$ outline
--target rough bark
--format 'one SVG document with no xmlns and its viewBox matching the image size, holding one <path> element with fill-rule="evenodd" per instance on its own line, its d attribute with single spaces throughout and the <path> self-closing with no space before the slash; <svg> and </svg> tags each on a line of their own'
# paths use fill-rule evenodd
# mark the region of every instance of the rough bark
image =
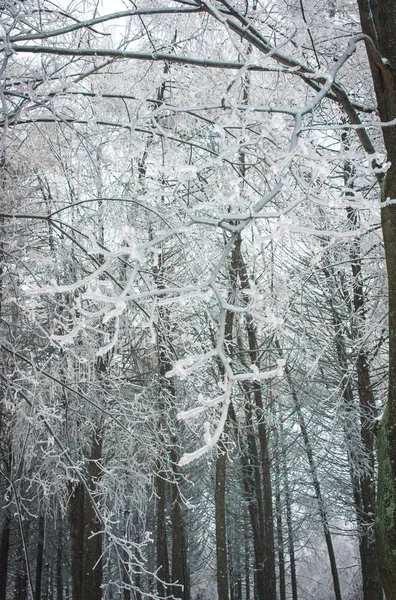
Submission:
<svg viewBox="0 0 396 600">
<path fill-rule="evenodd" d="M 381 580 L 387 600 L 396 600 L 396 571 L 395 567 L 396 547 L 396 204 L 386 203 L 387 199 L 396 199 L 396 126 L 383 127 L 383 137 L 390 167 L 386 174 L 381 178 L 382 226 L 388 276 L 389 304 L 389 381 L 388 402 L 378 430 L 378 477 L 376 530 L 379 554 L 379 565 Z M 392 0 L 382 0 L 378 2 L 371 0 L 357 0 L 363 32 L 372 38 L 372 43 L 367 42 L 366 46 L 377 100 L 379 114 L 381 121 L 386 122 L 396 118 L 396 3 Z"/>
</svg>

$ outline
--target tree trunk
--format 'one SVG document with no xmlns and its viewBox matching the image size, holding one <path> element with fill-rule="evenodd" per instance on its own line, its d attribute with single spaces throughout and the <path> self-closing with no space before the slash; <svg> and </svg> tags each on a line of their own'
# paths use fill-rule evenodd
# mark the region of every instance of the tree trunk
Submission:
<svg viewBox="0 0 396 600">
<path fill-rule="evenodd" d="M 382 129 L 390 169 L 381 177 L 382 227 L 388 276 L 389 304 L 389 388 L 387 405 L 378 430 L 378 477 L 376 530 L 379 556 L 379 565 L 381 580 L 387 600 L 396 600 L 396 571 L 395 567 L 396 547 L 396 206 L 393 201 L 396 197 L 396 127 L 393 125 Z M 379 114 L 381 121 L 386 122 L 396 118 L 396 3 L 392 0 L 382 0 L 378 2 L 371 0 L 357 0 L 359 8 L 363 32 L 372 38 L 373 44 L 367 42 L 366 46 L 377 100 Z M 389 198 L 392 202 L 385 204 Z"/>
<path fill-rule="evenodd" d="M 290 569 L 292 593 L 292 600 L 298 600 L 297 579 L 294 544 L 294 536 L 291 505 L 292 505 L 289 484 L 286 460 L 282 459 L 282 469 L 284 482 L 285 492 L 286 515 L 287 519 L 288 543 L 288 549 L 290 560 Z M 281 450 L 283 458 L 285 455 L 285 449 L 283 445 L 283 439 L 282 441 Z"/>
<path fill-rule="evenodd" d="M 15 600 L 27 600 L 27 577 L 26 558 L 24 554 L 24 545 L 21 540 L 19 551 L 18 549 L 17 568 L 15 586 Z"/>
<path fill-rule="evenodd" d="M 177 465 L 178 460 L 177 443 L 177 438 L 173 435 L 170 456 L 174 480 L 172 490 L 172 507 L 171 512 L 172 536 L 172 582 L 176 585 L 170 586 L 170 590 L 174 597 L 184 600 L 190 600 L 190 582 L 189 567 L 187 557 L 187 546 L 183 510 L 179 487 L 181 483 Z M 167 378 L 166 374 L 172 367 L 171 333 L 169 329 L 169 314 L 167 309 L 162 307 L 159 312 L 160 321 L 157 330 L 157 351 L 159 371 L 159 401 L 160 419 L 159 428 L 163 427 L 166 413 L 173 409 L 176 398 L 175 380 Z M 163 582 L 170 582 L 170 574 L 166 525 L 166 496 L 167 486 L 165 473 L 159 472 L 156 477 L 157 499 L 157 561 L 158 575 L 161 580 L 156 583 L 159 595 L 165 595 L 167 587 Z M 158 289 L 163 289 L 166 285 L 164 280 L 166 259 L 164 249 L 158 259 L 158 264 L 154 269 L 154 278 Z M 160 96 L 166 89 L 161 87 L 159 92 Z M 164 453 L 162 448 L 160 452 Z"/>
<path fill-rule="evenodd" d="M 167 588 L 166 583 L 170 581 L 168 550 L 166 523 L 166 485 L 165 474 L 160 470 L 156 476 L 157 514 L 156 537 L 156 550 L 157 572 L 158 579 L 157 582 L 157 591 L 159 596 L 167 596 Z"/>
<path fill-rule="evenodd" d="M 229 600 L 228 569 L 227 553 L 226 514 L 226 480 L 227 450 L 222 440 L 218 445 L 216 463 L 215 504 L 216 549 L 217 569 L 217 584 L 218 600 Z"/>
<path fill-rule="evenodd" d="M 84 541 L 83 564 L 82 570 L 83 574 L 82 591 L 83 600 L 101 600 L 102 596 L 102 582 L 103 576 L 102 553 L 102 525 L 95 511 L 90 495 L 85 490 L 84 499 Z M 91 456 L 87 466 L 88 478 L 87 482 L 90 492 L 94 493 L 97 487 L 97 483 L 101 475 L 101 471 L 100 462 L 102 457 L 103 441 L 103 432 L 101 427 L 99 426 L 93 436 L 91 448 Z"/>
<path fill-rule="evenodd" d="M 360 351 L 357 363 L 358 383 L 358 389 L 361 417 L 361 437 L 364 449 L 370 462 L 370 471 L 360 476 L 360 491 L 361 499 L 360 516 L 361 526 L 363 534 L 360 539 L 360 551 L 362 567 L 363 593 L 364 600 L 382 600 L 382 590 L 379 578 L 379 571 L 377 545 L 374 536 L 375 512 L 374 457 L 373 436 L 374 404 L 368 364 L 366 355 Z"/>
<path fill-rule="evenodd" d="M 85 491 L 83 486 L 80 482 L 75 485 L 70 494 L 69 501 L 70 541 L 71 539 L 71 568 L 72 590 L 72 600 L 84 600 L 82 594 L 83 568 L 84 538 L 84 503 Z"/>
<path fill-rule="evenodd" d="M 250 403 L 246 402 L 245 408 L 246 432 L 247 441 L 245 450 L 239 443 L 238 446 L 241 447 L 240 459 L 241 457 L 242 474 L 245 492 L 248 498 L 248 508 L 253 536 L 254 562 L 254 580 L 257 593 L 260 597 L 264 597 L 266 590 L 266 583 L 263 565 L 265 560 L 264 549 L 264 521 L 262 491 L 260 473 L 260 463 L 258 453 L 256 436 L 253 430 L 253 426 Z M 229 411 L 230 417 L 236 425 L 236 418 L 233 407 L 231 404 Z M 241 438 L 241 432 L 238 432 L 237 440 Z"/>
<path fill-rule="evenodd" d="M 124 560 L 122 569 L 123 573 L 123 582 L 125 586 L 123 592 L 123 600 L 131 600 L 131 591 L 129 587 L 131 583 L 130 575 L 129 570 L 129 563 L 130 559 L 127 551 L 124 551 L 124 555 L 123 560 Z M 127 528 L 125 531 L 125 536 L 127 539 Z"/>
<path fill-rule="evenodd" d="M 8 568 L 8 564 L 10 541 L 10 535 L 11 515 L 9 507 L 4 508 L 4 519 L 1 533 L 0 544 L 0 600 L 6 600 L 7 582 Z"/>
<path fill-rule="evenodd" d="M 375 399 L 372 389 L 369 366 L 369 361 L 365 350 L 361 344 L 365 321 L 366 299 L 363 279 L 360 240 L 357 238 L 351 241 L 350 249 L 351 267 L 353 278 L 353 294 L 352 298 L 353 312 L 351 323 L 352 336 L 359 349 L 355 367 L 357 376 L 357 386 L 360 414 L 360 435 L 361 445 L 367 461 L 367 470 L 357 478 L 354 474 L 354 465 L 350 464 L 352 484 L 354 488 L 355 506 L 358 526 L 359 548 L 361 560 L 363 592 L 363 600 L 382 600 L 382 589 L 380 584 L 376 542 L 374 529 L 375 521 L 374 444 L 374 437 L 373 428 L 376 415 Z M 336 308 L 332 307 L 336 328 L 336 334 L 335 338 L 339 360 L 345 379 L 344 398 L 355 414 L 352 385 L 348 371 L 347 356 L 345 344 L 341 334 L 341 319 L 337 314 Z M 344 167 L 344 181 L 347 190 L 346 194 L 352 195 L 352 177 L 353 171 L 350 162 L 346 161 Z M 354 231 L 358 226 L 358 212 L 351 206 L 346 209 L 348 221 Z M 343 133 L 343 143 L 345 150 L 349 149 L 347 133 Z M 332 275 L 332 266 L 325 271 Z M 345 297 L 349 297 L 346 291 Z"/>
<path fill-rule="evenodd" d="M 41 596 L 42 575 L 43 569 L 44 544 L 45 530 L 45 519 L 43 514 L 40 514 L 39 518 L 38 529 L 37 555 L 36 566 L 35 596 L 35 600 L 40 600 Z"/>
<path fill-rule="evenodd" d="M 69 502 L 70 535 L 71 541 L 71 560 L 72 592 L 73 600 L 102 600 L 102 558 L 102 536 L 100 532 L 102 527 L 94 508 L 90 496 L 82 483 L 77 483 L 71 491 Z M 101 474 L 100 461 L 102 454 L 103 432 L 99 426 L 93 437 L 91 448 L 91 454 L 87 468 L 87 485 L 91 493 L 95 491 L 98 480 Z"/>
<path fill-rule="evenodd" d="M 190 581 L 188 564 L 187 559 L 187 546 L 185 522 L 182 503 L 180 495 L 179 484 L 180 480 L 177 463 L 178 458 L 175 446 L 177 441 L 173 439 L 173 445 L 171 453 L 172 467 L 174 478 L 172 490 L 172 509 L 171 513 L 172 527 L 172 582 L 180 585 L 173 585 L 172 592 L 175 598 L 179 598 L 183 600 L 190 600 Z"/>
<path fill-rule="evenodd" d="M 260 565 L 256 580 L 258 594 L 269 600 L 276 600 L 275 540 L 274 535 L 274 524 L 272 498 L 271 467 L 269 452 L 269 442 L 267 428 L 264 416 L 264 405 L 261 386 L 258 382 L 245 386 L 248 396 L 253 395 L 255 408 L 259 410 L 259 419 L 257 425 L 258 445 L 260 458 L 257 467 L 257 474 L 260 480 L 255 487 L 258 495 L 258 511 L 262 554 L 260 558 Z M 246 297 L 246 301 L 249 301 L 250 284 L 245 262 L 241 250 L 242 238 L 238 235 L 232 254 L 232 274 L 233 278 L 239 277 L 240 286 Z M 259 347 L 255 326 L 252 318 L 248 316 L 246 323 L 246 330 L 248 341 L 248 357 L 250 364 L 260 368 Z"/>
<path fill-rule="evenodd" d="M 280 483 L 281 479 L 280 473 L 281 472 L 279 456 L 275 456 L 275 488 L 276 510 L 277 537 L 278 553 L 279 583 L 279 588 L 280 600 L 286 600 L 285 562 L 284 549 L 283 529 L 282 508 Z M 280 446 L 278 436 L 275 442 L 275 447 L 279 450 Z"/>
<path fill-rule="evenodd" d="M 372 428 L 374 417 L 374 400 L 371 388 L 370 377 L 367 358 L 363 350 L 359 351 L 356 365 L 360 415 L 360 424 L 355 423 L 359 418 L 354 399 L 352 384 L 348 367 L 346 346 L 341 334 L 341 320 L 333 307 L 333 318 L 336 331 L 335 341 L 342 377 L 344 407 L 346 419 L 344 430 L 348 453 L 348 461 L 356 515 L 362 575 L 363 600 L 381 600 L 382 594 L 379 578 L 377 555 L 374 534 L 375 512 L 374 459 L 373 437 Z M 356 442 L 352 433 L 356 426 L 360 428 L 361 447 L 368 462 L 367 469 L 364 474 L 356 475 Z"/>
<path fill-rule="evenodd" d="M 313 485 L 317 502 L 327 548 L 332 576 L 334 592 L 336 600 L 342 600 L 341 591 L 336 561 L 329 524 L 328 520 L 327 513 L 314 458 L 312 448 L 300 402 L 294 387 L 290 372 L 286 365 L 285 372 L 292 396 L 295 410 L 297 415 L 308 461 Z M 279 341 L 275 341 L 275 345 L 280 349 Z"/>
<path fill-rule="evenodd" d="M 249 546 L 248 537 L 245 530 L 245 596 L 246 600 L 250 600 L 250 559 Z"/>
<path fill-rule="evenodd" d="M 62 517 L 59 510 L 58 516 L 57 533 L 57 544 L 56 567 L 56 582 L 57 596 L 57 600 L 63 600 L 63 534 Z"/>
</svg>

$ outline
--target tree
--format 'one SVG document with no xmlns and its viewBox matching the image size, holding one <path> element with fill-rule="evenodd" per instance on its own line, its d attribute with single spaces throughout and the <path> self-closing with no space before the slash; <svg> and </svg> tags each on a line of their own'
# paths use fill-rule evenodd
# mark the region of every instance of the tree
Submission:
<svg viewBox="0 0 396 600">
<path fill-rule="evenodd" d="M 396 421 L 396 241 L 395 236 L 396 210 L 393 200 L 396 196 L 396 152 L 395 148 L 396 130 L 394 125 L 387 126 L 396 117 L 396 102 L 395 98 L 396 86 L 396 50 L 394 42 L 395 36 L 396 8 L 393 2 L 385 1 L 378 5 L 369 1 L 358 0 L 363 33 L 368 36 L 365 41 L 378 108 L 379 117 L 384 124 L 383 130 L 383 139 L 387 155 L 388 168 L 385 173 L 379 173 L 379 179 L 381 190 L 381 216 L 388 276 L 389 328 L 389 391 L 387 405 L 379 426 L 377 437 L 378 441 L 379 462 L 377 512 L 377 532 L 381 558 L 379 562 L 382 583 L 388 600 L 396 599 L 396 577 L 393 565 L 396 551 L 396 453 L 395 427 Z"/>
</svg>

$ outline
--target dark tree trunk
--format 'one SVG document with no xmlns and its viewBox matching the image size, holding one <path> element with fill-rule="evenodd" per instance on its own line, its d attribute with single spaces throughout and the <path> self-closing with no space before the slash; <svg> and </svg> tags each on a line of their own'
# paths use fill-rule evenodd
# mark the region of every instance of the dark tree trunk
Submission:
<svg viewBox="0 0 396 600">
<path fill-rule="evenodd" d="M 40 514 L 39 518 L 38 527 L 37 557 L 36 564 L 36 570 L 35 593 L 35 600 L 40 600 L 41 596 L 42 577 L 43 569 L 44 548 L 45 526 L 45 520 L 44 515 Z"/>
<path fill-rule="evenodd" d="M 258 595 L 269 600 L 276 600 L 275 545 L 272 498 L 271 467 L 267 427 L 264 418 L 264 405 L 261 386 L 258 382 L 243 385 L 248 401 L 246 408 L 246 417 L 251 427 L 248 434 L 249 454 L 248 461 L 253 460 L 252 465 L 254 473 L 254 491 L 257 499 L 256 508 L 256 516 L 252 514 L 252 504 L 249 509 L 254 535 L 255 565 L 255 584 Z M 249 299 L 250 285 L 248 275 L 241 249 L 242 238 L 238 235 L 232 253 L 230 271 L 230 277 L 234 291 L 237 287 L 238 277 L 240 287 L 248 303 Z M 248 341 L 247 357 L 250 364 L 260 368 L 258 344 L 255 326 L 253 320 L 247 316 L 246 330 Z M 233 315 L 231 310 L 227 315 L 225 337 L 228 342 L 231 354 Z M 257 422 L 253 423 L 252 414 L 252 406 L 259 414 Z"/>
<path fill-rule="evenodd" d="M 82 483 L 77 483 L 71 490 L 69 501 L 70 541 L 71 539 L 71 568 L 72 590 L 72 600 L 84 600 L 82 594 L 83 572 L 84 536 L 84 513 L 85 491 Z"/>
<path fill-rule="evenodd" d="M 57 530 L 57 544 L 56 567 L 56 582 L 57 596 L 57 600 L 63 600 L 63 530 L 62 517 L 59 511 L 58 517 Z"/>
<path fill-rule="evenodd" d="M 168 550 L 166 523 L 166 486 L 165 473 L 159 471 L 156 477 L 157 512 L 156 543 L 157 577 L 158 575 L 157 586 L 157 591 L 159 596 L 166 596 L 167 592 L 167 588 L 166 583 L 170 581 Z"/>
<path fill-rule="evenodd" d="M 4 509 L 4 519 L 1 533 L 0 544 L 0 600 L 6 600 L 7 583 L 8 567 L 8 563 L 10 543 L 11 515 L 9 507 Z"/>
<path fill-rule="evenodd" d="M 166 525 L 166 494 L 168 487 L 165 480 L 165 473 L 159 472 L 156 478 L 157 498 L 157 560 L 158 576 L 163 581 L 157 581 L 158 594 L 172 593 L 176 599 L 190 600 L 190 578 L 187 551 L 186 531 L 182 503 L 179 486 L 181 485 L 177 463 L 179 458 L 177 448 L 177 438 L 173 435 L 170 454 L 173 476 L 171 517 L 172 533 L 172 570 L 170 574 Z M 176 391 L 174 381 L 165 375 L 172 369 L 172 358 L 171 333 L 169 329 L 169 315 L 167 309 L 163 308 L 159 310 L 160 322 L 157 331 L 159 374 L 159 408 L 161 417 L 159 427 L 163 427 L 166 413 L 173 409 L 176 398 Z M 159 258 L 159 264 L 154 270 L 155 281 L 158 288 L 162 290 L 165 286 L 164 276 L 165 272 L 165 255 L 164 250 Z M 163 582 L 169 582 L 170 578 L 175 585 L 166 586 Z M 159 91 L 160 95 L 165 89 Z M 164 453 L 162 448 L 160 452 Z"/>
<path fill-rule="evenodd" d="M 331 300 L 331 305 L 336 332 L 335 339 L 339 361 L 343 375 L 343 393 L 347 413 L 351 418 L 351 424 L 346 426 L 346 438 L 350 450 L 348 454 L 358 528 L 360 557 L 361 561 L 363 593 L 363 600 L 377 600 L 382 598 L 382 589 L 380 585 L 377 551 L 374 528 L 375 523 L 374 442 L 373 426 L 376 415 L 375 401 L 372 389 L 368 357 L 361 342 L 365 323 L 366 301 L 362 269 L 360 241 L 357 237 L 351 242 L 350 249 L 351 266 L 353 281 L 351 332 L 356 345 L 359 349 L 356 361 L 357 387 L 359 402 L 360 420 L 357 414 L 348 365 L 346 347 L 342 333 L 342 320 Z M 353 456 L 355 441 L 350 439 L 350 431 L 356 427 L 358 418 L 360 422 L 360 434 L 361 446 L 367 461 L 366 471 L 358 477 L 355 473 L 355 468 Z M 352 195 L 353 168 L 348 160 L 344 165 L 344 180 L 346 188 L 346 195 Z M 346 209 L 348 222 L 353 231 L 358 228 L 358 212 L 351 206 Z M 332 266 L 325 268 L 325 274 L 331 282 L 335 279 Z M 348 135 L 345 131 L 342 136 L 345 150 L 349 149 Z M 345 289 L 345 298 L 350 297 Z M 333 288 L 330 293 L 333 298 Z"/>
<path fill-rule="evenodd" d="M 274 528 L 272 498 L 272 489 L 270 465 L 268 433 L 266 423 L 262 420 L 258 425 L 258 429 L 260 448 L 260 453 L 263 483 L 264 532 L 264 542 L 263 546 L 264 550 L 264 572 L 266 592 L 266 600 L 276 600 L 276 581 L 275 558 L 275 551 Z M 261 388 L 255 392 L 256 404 L 263 411 Z"/>
<path fill-rule="evenodd" d="M 280 474 L 281 472 L 279 456 L 275 456 L 275 488 L 276 510 L 277 537 L 278 553 L 279 583 L 279 590 L 280 600 L 286 600 L 286 591 L 285 568 L 284 543 L 283 534 L 283 529 L 282 508 L 280 484 L 281 478 Z M 279 443 L 279 439 L 276 438 L 275 445 L 279 452 L 280 445 Z"/>
<path fill-rule="evenodd" d="M 91 498 L 87 491 L 85 491 L 84 498 L 84 539 L 82 592 L 83 600 L 101 600 L 102 594 L 103 566 L 102 561 L 102 525 L 96 512 Z M 98 481 L 101 475 L 101 469 L 100 462 L 102 458 L 103 442 L 103 431 L 99 426 L 93 437 L 91 449 L 91 457 L 87 466 L 88 476 L 87 484 L 91 494 L 95 493 Z"/>
<path fill-rule="evenodd" d="M 218 600 L 229 600 L 228 570 L 227 549 L 226 506 L 226 479 L 227 451 L 223 442 L 219 442 L 216 461 L 215 502 L 215 517 L 216 539 L 217 578 L 217 584 Z"/>
<path fill-rule="evenodd" d="M 361 501 L 359 518 L 362 532 L 360 539 L 360 551 L 362 568 L 363 594 L 364 600 L 382 600 L 382 590 L 379 578 L 379 571 L 377 545 L 374 538 L 375 510 L 374 459 L 373 434 L 374 410 L 374 402 L 367 358 L 364 353 L 360 351 L 357 363 L 358 383 L 358 389 L 361 417 L 361 436 L 363 447 L 370 462 L 370 471 L 360 476 L 360 491 Z"/>
<path fill-rule="evenodd" d="M 185 522 L 182 503 L 180 495 L 179 484 L 180 481 L 177 462 L 178 457 L 175 449 L 176 441 L 175 439 L 171 455 L 174 480 L 172 490 L 172 510 L 171 514 L 172 526 L 172 582 L 182 584 L 173 586 L 172 591 L 175 598 L 179 598 L 183 600 L 190 600 L 190 581 L 187 557 L 187 546 Z"/>
<path fill-rule="evenodd" d="M 242 475 L 245 493 L 248 500 L 248 508 L 253 537 L 254 561 L 254 577 L 256 592 L 262 598 L 266 592 L 266 584 L 265 575 L 263 567 L 265 558 L 264 553 L 264 520 L 262 494 L 260 472 L 260 463 L 258 454 L 256 437 L 253 431 L 253 427 L 251 411 L 249 402 L 247 402 L 245 408 L 245 413 L 247 437 L 246 448 L 242 447 L 240 443 L 238 445 L 241 449 L 240 457 L 242 470 Z M 229 410 L 230 417 L 236 427 L 236 417 L 232 404 Z M 237 439 L 241 438 L 242 433 L 238 432 Z"/>
<path fill-rule="evenodd" d="M 376 531 L 379 555 L 379 565 L 381 580 L 387 600 L 396 600 L 396 571 L 395 567 L 396 545 L 396 205 L 386 201 L 396 199 L 396 127 L 394 125 L 382 129 L 390 169 L 381 178 L 382 226 L 388 277 L 389 303 L 389 389 L 387 405 L 378 430 L 378 478 Z M 396 3 L 392 0 L 357 0 L 363 32 L 372 38 L 372 43 L 367 42 L 366 46 L 376 95 L 380 119 L 384 122 L 392 120 L 396 117 Z"/>
<path fill-rule="evenodd" d="M 131 600 L 131 591 L 129 587 L 131 584 L 131 578 L 129 570 L 129 560 L 130 560 L 128 552 L 124 551 L 123 578 L 123 582 L 125 586 L 124 588 L 123 595 L 123 600 Z M 125 534 L 127 537 L 127 530 Z"/>
<path fill-rule="evenodd" d="M 294 544 L 294 536 L 292 514 L 292 500 L 290 490 L 288 473 L 286 459 L 286 449 L 284 445 L 283 430 L 282 422 L 280 420 L 280 438 L 281 468 L 283 476 L 287 526 L 288 538 L 288 549 L 290 560 L 290 569 L 292 593 L 292 600 L 298 600 L 296 566 Z"/>
<path fill-rule="evenodd" d="M 17 568 L 15 586 L 15 600 L 27 600 L 27 579 L 26 558 L 24 555 L 24 550 L 22 542 L 20 547 L 17 563 Z"/>
<path fill-rule="evenodd" d="M 100 461 L 102 457 L 103 434 L 102 427 L 98 427 L 92 439 L 91 452 L 87 467 L 87 490 L 83 484 L 79 482 L 70 489 L 69 506 L 70 535 L 71 543 L 71 560 L 72 594 L 73 600 L 101 600 L 102 596 L 102 536 L 101 532 L 102 526 L 94 507 L 91 496 L 95 492 L 98 480 L 101 475 Z"/>
<path fill-rule="evenodd" d="M 375 510 L 374 461 L 373 434 L 372 430 L 374 419 L 374 400 L 371 388 L 367 358 L 363 351 L 359 351 L 356 365 L 360 415 L 360 423 L 356 423 L 359 417 L 355 402 L 347 359 L 346 347 L 341 332 L 342 327 L 341 319 L 333 307 L 333 319 L 336 331 L 335 341 L 342 377 L 342 381 L 345 416 L 345 437 L 348 450 L 348 461 L 355 508 L 359 541 L 359 549 L 362 573 L 363 600 L 378 600 L 382 598 L 375 541 L 374 536 Z M 367 472 L 356 476 L 356 440 L 351 432 L 359 428 L 360 432 L 361 447 L 367 460 Z"/>
</svg>

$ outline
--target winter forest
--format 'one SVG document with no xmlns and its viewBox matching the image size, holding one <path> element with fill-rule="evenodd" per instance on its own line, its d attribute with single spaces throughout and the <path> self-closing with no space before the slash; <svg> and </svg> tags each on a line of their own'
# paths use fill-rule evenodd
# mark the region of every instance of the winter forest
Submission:
<svg viewBox="0 0 396 600">
<path fill-rule="evenodd" d="M 0 574 L 0 600 L 396 600 L 396 3 L 387 0 L 0 0 Z"/>
</svg>

